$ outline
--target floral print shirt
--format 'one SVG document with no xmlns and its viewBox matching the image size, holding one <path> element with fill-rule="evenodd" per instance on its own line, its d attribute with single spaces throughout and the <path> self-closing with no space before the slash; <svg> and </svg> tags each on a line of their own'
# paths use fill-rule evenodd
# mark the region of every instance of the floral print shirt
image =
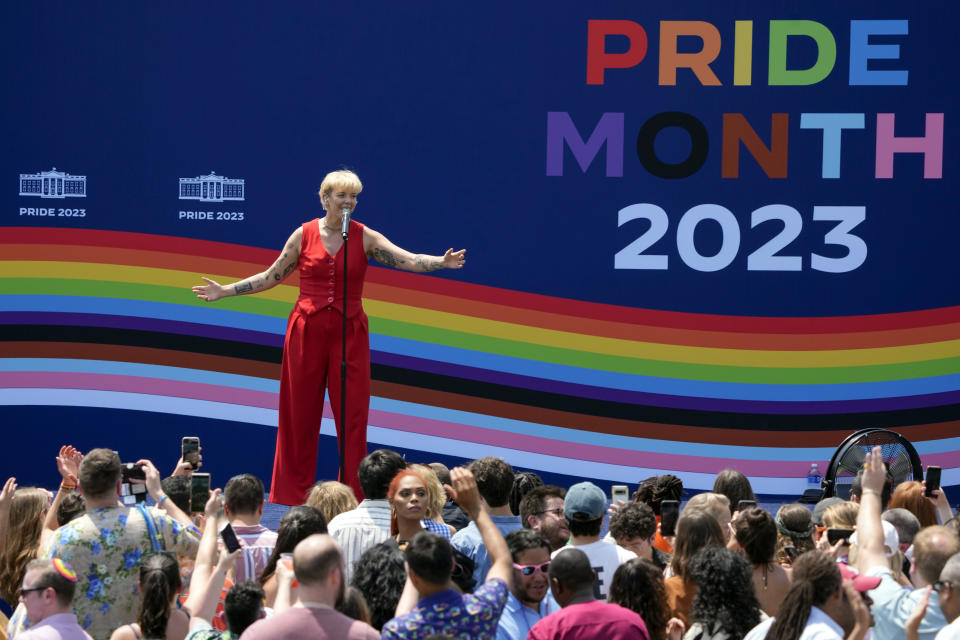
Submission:
<svg viewBox="0 0 960 640">
<path fill-rule="evenodd" d="M 509 593 L 507 585 L 502 579 L 492 578 L 484 583 L 471 594 L 461 594 L 454 590 L 446 590 L 420 600 L 417 607 L 407 614 L 393 619 L 384 625 L 382 636 L 384 640 L 415 640 L 428 637 L 433 634 L 448 635 L 453 638 L 468 640 L 491 640 L 495 637 L 498 623 Z"/>
<path fill-rule="evenodd" d="M 80 626 L 96 640 L 107 640 L 116 628 L 136 621 L 139 602 L 138 582 L 140 561 L 144 554 L 153 551 L 153 540 L 146 522 L 138 509 L 118 506 L 92 510 L 55 531 L 49 547 L 40 554 L 42 558 L 61 558 L 72 566 L 79 576 L 73 606 Z M 196 527 L 185 527 L 158 508 L 148 507 L 144 509 L 150 518 L 159 547 L 185 557 L 195 557 L 200 535 Z"/>
</svg>

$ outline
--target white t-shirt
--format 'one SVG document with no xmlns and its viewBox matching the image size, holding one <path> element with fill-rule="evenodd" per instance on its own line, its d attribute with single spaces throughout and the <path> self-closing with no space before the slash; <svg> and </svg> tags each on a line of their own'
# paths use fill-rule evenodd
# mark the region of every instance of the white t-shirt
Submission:
<svg viewBox="0 0 960 640">
<path fill-rule="evenodd" d="M 844 636 L 843 630 L 836 622 L 820 609 L 814 606 L 811 611 L 806 624 L 798 640 L 843 640 Z M 770 618 L 759 624 L 748 632 L 743 640 L 762 640 L 766 638 L 767 634 L 776 619 Z"/>
<path fill-rule="evenodd" d="M 590 544 L 563 547 L 552 553 L 551 558 L 555 557 L 567 549 L 575 548 L 580 550 L 586 554 L 590 560 L 591 566 L 595 571 L 597 576 L 594 586 L 594 596 L 599 600 L 607 601 L 610 583 L 617 568 L 622 564 L 633 558 L 637 557 L 635 553 L 617 545 L 603 540 L 599 540 Z"/>
<path fill-rule="evenodd" d="M 939 631 L 934 640 L 960 640 L 960 616 L 950 624 Z"/>
</svg>

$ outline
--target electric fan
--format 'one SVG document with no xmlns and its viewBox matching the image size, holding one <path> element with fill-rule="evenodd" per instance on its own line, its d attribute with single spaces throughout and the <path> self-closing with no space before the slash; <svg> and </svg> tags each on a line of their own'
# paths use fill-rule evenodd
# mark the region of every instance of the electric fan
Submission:
<svg viewBox="0 0 960 640">
<path fill-rule="evenodd" d="M 866 428 L 858 431 L 846 438 L 836 450 L 829 464 L 822 483 L 823 490 L 822 498 L 837 496 L 845 500 L 849 499 L 851 485 L 863 463 L 867 452 L 877 445 L 882 446 L 882 457 L 888 468 L 888 473 L 892 478 L 894 487 L 907 480 L 923 480 L 922 463 L 914 447 L 906 438 L 895 432 L 886 429 Z"/>
</svg>

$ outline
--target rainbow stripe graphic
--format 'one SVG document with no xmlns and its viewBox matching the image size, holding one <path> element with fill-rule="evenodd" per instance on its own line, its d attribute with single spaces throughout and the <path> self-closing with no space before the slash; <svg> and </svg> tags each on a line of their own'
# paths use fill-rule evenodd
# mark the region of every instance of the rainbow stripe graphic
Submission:
<svg viewBox="0 0 960 640">
<path fill-rule="evenodd" d="M 370 267 L 365 288 L 365 308 L 370 318 L 373 379 L 369 439 L 379 444 L 466 458 L 498 454 L 519 467 L 630 483 L 665 470 L 681 476 L 689 489 L 709 489 L 717 472 L 731 465 L 750 476 L 758 492 L 797 495 L 811 461 L 824 465 L 845 435 L 864 426 L 892 428 L 914 442 L 925 463 L 943 466 L 945 486 L 960 483 L 960 307 L 871 316 L 822 318 L 757 318 L 655 311 L 561 299 Z M 0 231 L 0 405 L 56 405 L 118 408 L 218 418 L 275 428 L 282 343 L 287 315 L 297 295 L 297 277 L 263 294 L 203 304 L 188 291 L 201 273 L 226 283 L 262 270 L 276 258 L 275 251 L 207 241 L 111 231 L 8 227 Z M 322 433 L 334 433 L 328 414 Z"/>
</svg>

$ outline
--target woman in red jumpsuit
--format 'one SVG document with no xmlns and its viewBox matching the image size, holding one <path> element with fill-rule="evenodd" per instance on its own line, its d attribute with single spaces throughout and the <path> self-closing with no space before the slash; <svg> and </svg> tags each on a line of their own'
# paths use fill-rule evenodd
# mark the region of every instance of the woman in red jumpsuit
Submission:
<svg viewBox="0 0 960 640">
<path fill-rule="evenodd" d="M 349 226 L 348 266 L 343 261 L 341 226 L 344 211 L 354 211 L 362 185 L 357 175 L 347 170 L 329 172 L 318 191 L 326 216 L 304 223 L 291 234 L 280 256 L 268 270 L 227 286 L 204 277 L 206 284 L 192 287 L 201 300 L 212 301 L 228 296 L 256 293 L 280 284 L 295 268 L 300 271 L 300 295 L 288 319 L 281 375 L 278 436 L 271 487 L 271 502 L 290 505 L 301 504 L 314 479 L 325 388 L 328 389 L 339 440 L 344 437 L 345 477 L 340 480 L 352 487 L 359 500 L 363 498 L 357 475 L 358 464 L 366 454 L 366 434 L 370 389 L 370 368 L 368 322 L 361 303 L 363 281 L 369 256 L 385 265 L 415 272 L 427 272 L 445 268 L 458 269 L 463 266 L 465 250 L 448 249 L 443 256 L 415 255 L 392 244 L 385 236 L 351 219 Z M 342 343 L 343 277 L 345 268 L 348 276 L 347 315 L 347 400 L 346 432 L 340 422 L 340 370 Z"/>
</svg>

